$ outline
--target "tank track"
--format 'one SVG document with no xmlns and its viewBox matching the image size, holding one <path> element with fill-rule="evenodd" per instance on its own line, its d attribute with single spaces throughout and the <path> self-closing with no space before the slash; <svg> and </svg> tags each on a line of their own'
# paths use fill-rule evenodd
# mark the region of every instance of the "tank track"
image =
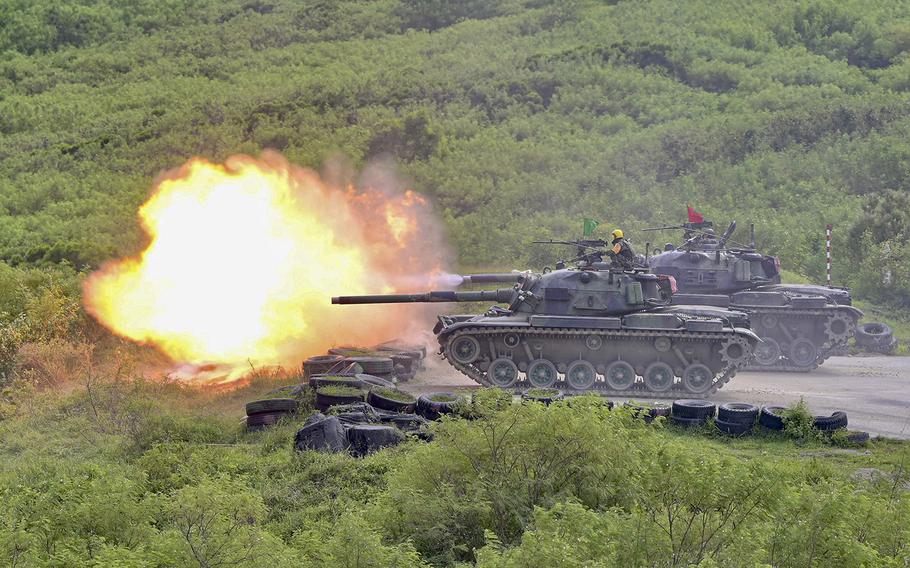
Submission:
<svg viewBox="0 0 910 568">
<path fill-rule="evenodd" d="M 829 358 L 837 353 L 838 349 L 848 344 L 850 334 L 843 341 L 827 342 L 816 345 L 818 352 L 816 359 L 812 364 L 805 366 L 794 365 L 784 356 L 774 365 L 764 365 L 752 364 L 744 366 L 742 370 L 764 372 L 792 372 L 807 373 L 813 371 L 821 365 Z M 830 316 L 838 312 L 838 310 L 829 308 L 815 309 L 801 309 L 797 310 L 787 307 L 763 307 L 759 308 L 731 305 L 730 309 L 747 312 L 751 318 L 767 314 L 777 314 L 789 318 L 799 318 L 819 320 L 823 322 Z"/>
<path fill-rule="evenodd" d="M 459 336 L 467 335 L 488 337 L 516 333 L 525 337 L 556 338 L 576 337 L 583 342 L 585 336 L 592 334 L 600 335 L 606 340 L 610 336 L 625 338 L 633 337 L 654 338 L 666 336 L 715 342 L 719 339 L 732 339 L 738 336 L 735 332 L 708 333 L 666 330 L 640 330 L 632 329 L 610 330 L 583 328 L 585 329 L 509 327 L 496 328 L 486 327 L 461 328 L 447 337 L 447 344 L 454 342 Z M 568 394 L 588 394 L 592 393 L 604 396 L 660 398 L 687 398 L 709 396 L 715 393 L 733 377 L 743 365 L 726 365 L 714 378 L 712 386 L 704 392 L 695 394 L 680 386 L 678 382 L 667 391 L 657 392 L 649 390 L 641 383 L 637 382 L 632 388 L 624 390 L 611 389 L 602 381 L 598 380 L 591 389 L 583 390 L 574 389 L 562 378 L 553 385 Z M 486 372 L 471 364 L 461 364 L 446 355 L 445 348 L 442 353 L 452 366 L 482 386 L 489 387 L 497 386 L 487 379 Z M 532 387 L 525 377 L 507 388 L 516 391 L 523 390 Z"/>
</svg>

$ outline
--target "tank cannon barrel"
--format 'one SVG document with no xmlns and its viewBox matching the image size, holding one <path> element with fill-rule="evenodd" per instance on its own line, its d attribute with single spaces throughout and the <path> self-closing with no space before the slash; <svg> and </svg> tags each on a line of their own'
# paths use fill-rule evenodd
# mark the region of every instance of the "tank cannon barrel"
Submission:
<svg viewBox="0 0 910 568">
<path fill-rule="evenodd" d="M 496 303 L 509 303 L 513 297 L 514 291 L 511 287 L 503 289 L 461 292 L 449 291 L 432 291 L 424 293 L 408 294 L 341 296 L 332 298 L 332 304 L 377 304 L 400 303 L 443 303 L 492 301 Z"/>
<path fill-rule="evenodd" d="M 529 274 L 524 272 L 512 272 L 510 273 L 486 273 L 466 275 L 462 275 L 462 284 L 476 284 L 501 283 L 520 282 Z"/>
</svg>

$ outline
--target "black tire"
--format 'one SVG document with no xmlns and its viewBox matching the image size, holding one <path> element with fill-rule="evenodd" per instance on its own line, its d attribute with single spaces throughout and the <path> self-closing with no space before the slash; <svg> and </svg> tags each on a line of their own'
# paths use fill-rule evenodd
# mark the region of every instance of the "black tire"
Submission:
<svg viewBox="0 0 910 568">
<path fill-rule="evenodd" d="M 889 354 L 893 352 L 897 347 L 898 343 L 897 339 L 892 338 L 891 342 L 885 345 L 869 346 L 864 348 L 870 352 L 875 352 L 885 354 Z"/>
<path fill-rule="evenodd" d="M 886 323 L 870 322 L 857 326 L 855 333 L 855 341 L 858 346 L 869 347 L 885 346 L 891 344 L 893 340 L 893 331 Z"/>
<path fill-rule="evenodd" d="M 763 406 L 760 411 L 759 416 L 759 424 L 766 428 L 773 430 L 780 431 L 784 429 L 784 422 L 782 414 L 786 409 L 785 407 L 775 406 Z"/>
<path fill-rule="evenodd" d="M 309 384 L 312 388 L 317 389 L 326 386 L 348 386 L 354 388 L 363 389 L 365 386 L 364 380 L 355 375 L 336 375 L 314 375 L 310 377 Z"/>
<path fill-rule="evenodd" d="M 358 373 L 355 377 L 361 381 L 365 387 L 375 386 L 389 388 L 395 388 L 395 383 L 386 379 L 369 374 L 363 373 Z"/>
<path fill-rule="evenodd" d="M 386 447 L 390 447 L 398 444 L 405 440 L 404 434 L 395 427 L 382 425 L 353 425 L 348 428 L 346 432 L 349 449 L 355 456 L 362 457 Z"/>
<path fill-rule="evenodd" d="M 707 423 L 708 418 L 690 418 L 675 416 L 671 414 L 669 418 L 670 423 L 680 427 L 691 428 L 700 427 Z"/>
<path fill-rule="evenodd" d="M 741 437 L 751 432 L 753 428 L 753 423 L 733 422 L 727 422 L 719 419 L 715 421 L 717 429 L 724 433 L 736 437 Z"/>
<path fill-rule="evenodd" d="M 454 412 L 457 404 L 460 402 L 460 397 L 454 393 L 446 392 L 439 392 L 420 395 L 417 400 L 416 410 L 418 414 L 429 420 L 435 420 L 445 414 L 450 414 Z M 431 399 L 437 396 L 443 396 L 456 398 L 452 401 L 436 401 Z"/>
<path fill-rule="evenodd" d="M 261 429 L 276 424 L 283 418 L 289 415 L 289 413 L 284 411 L 276 411 L 274 412 L 264 412 L 248 415 L 246 419 L 246 427 L 251 430 Z"/>
<path fill-rule="evenodd" d="M 659 416 L 669 417 L 671 413 L 671 408 L 668 404 L 659 402 L 655 403 L 637 403 L 630 401 L 626 401 L 623 406 L 633 409 L 633 415 L 649 423 Z"/>
<path fill-rule="evenodd" d="M 361 393 L 357 395 L 334 395 L 323 392 L 322 389 L 317 389 L 315 397 L 315 407 L 320 411 L 328 410 L 331 406 L 351 404 L 364 401 L 364 394 L 361 390 Z"/>
<path fill-rule="evenodd" d="M 276 412 L 295 412 L 298 407 L 298 401 L 292 398 L 274 398 L 255 401 L 246 404 L 245 409 L 248 416 L 265 413 Z"/>
<path fill-rule="evenodd" d="M 755 405 L 744 403 L 728 403 L 718 406 L 717 420 L 729 423 L 748 424 L 751 426 L 755 421 L 759 413 L 759 408 Z"/>
<path fill-rule="evenodd" d="M 317 451 L 342 452 L 347 448 L 347 438 L 341 422 L 336 416 L 327 417 L 317 412 L 308 418 L 303 427 L 295 435 L 295 449 L 299 451 L 313 450 Z"/>
<path fill-rule="evenodd" d="M 848 431 L 846 436 L 846 440 L 852 444 L 859 445 L 864 445 L 870 441 L 870 433 L 863 431 Z"/>
<path fill-rule="evenodd" d="M 380 376 L 389 375 L 394 372 L 394 363 L 390 357 L 360 356 L 346 357 L 345 362 L 358 364 L 362 368 L 364 373 Z"/>
<path fill-rule="evenodd" d="M 826 432 L 846 428 L 848 424 L 847 414 L 842 411 L 836 411 L 829 416 L 822 416 L 818 415 L 814 416 L 814 425 L 818 430 Z"/>
<path fill-rule="evenodd" d="M 329 408 L 327 412 L 330 415 L 335 415 L 357 413 L 365 415 L 368 422 L 375 423 L 379 422 L 385 414 L 391 414 L 376 409 L 365 402 L 357 402 L 352 404 L 342 405 L 335 405 Z"/>
<path fill-rule="evenodd" d="M 416 406 L 416 399 L 407 393 L 400 391 L 411 399 L 411 402 L 405 402 L 392 399 L 383 395 L 376 389 L 371 389 L 367 395 L 367 403 L 377 408 L 390 411 L 405 413 L 413 413 Z"/>
<path fill-rule="evenodd" d="M 405 432 L 416 432 L 425 427 L 429 422 L 424 418 L 416 414 L 398 414 L 396 413 L 382 418 L 382 422 L 392 425 Z"/>
<path fill-rule="evenodd" d="M 714 417 L 716 410 L 716 406 L 711 402 L 706 400 L 692 399 L 680 399 L 672 402 L 671 416 L 690 419 L 698 419 L 702 420 Z"/>
<path fill-rule="evenodd" d="M 308 379 L 311 375 L 329 373 L 334 370 L 340 370 L 343 364 L 344 357 L 338 355 L 331 354 L 327 355 L 319 355 L 308 358 L 303 364 L 303 375 L 304 379 Z"/>
</svg>

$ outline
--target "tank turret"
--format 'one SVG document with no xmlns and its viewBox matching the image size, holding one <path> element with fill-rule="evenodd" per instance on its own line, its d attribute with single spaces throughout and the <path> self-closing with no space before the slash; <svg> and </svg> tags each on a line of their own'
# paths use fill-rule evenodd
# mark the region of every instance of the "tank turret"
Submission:
<svg viewBox="0 0 910 568">
<path fill-rule="evenodd" d="M 763 340 L 756 348 L 755 363 L 748 368 L 767 370 L 810 371 L 846 345 L 863 313 L 851 306 L 850 290 L 832 287 L 781 284 L 780 259 L 756 252 L 753 225 L 748 245 L 731 240 L 737 226 L 734 220 L 720 237 L 716 236 L 709 221 L 655 229 L 682 229 L 684 242 L 676 247 L 665 247 L 665 251 L 649 258 L 649 265 L 655 273 L 674 277 L 680 292 L 672 298 L 675 304 L 706 304 L 743 311 L 749 314 L 752 328 Z"/>
<path fill-rule="evenodd" d="M 481 315 L 441 315 L 434 330 L 440 345 L 440 352 L 451 365 L 482 385 L 506 388 L 550 387 L 555 385 L 572 392 L 595 392 L 618 396 L 660 396 L 707 395 L 719 389 L 750 359 L 758 338 L 747 328 L 748 320 L 743 314 L 715 307 L 710 309 L 670 305 L 674 287 L 673 278 L 645 272 L 586 268 L 554 270 L 545 274 L 515 273 L 465 276 L 462 282 L 477 283 L 515 281 L 513 288 L 475 291 L 434 291 L 425 293 L 334 297 L 333 304 L 418 303 L 491 301 L 508 307 L 494 306 Z"/>
</svg>

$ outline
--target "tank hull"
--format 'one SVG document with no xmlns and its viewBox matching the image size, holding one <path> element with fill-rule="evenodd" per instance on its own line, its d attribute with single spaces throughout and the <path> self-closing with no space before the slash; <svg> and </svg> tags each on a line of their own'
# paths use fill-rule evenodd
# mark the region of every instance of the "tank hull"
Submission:
<svg viewBox="0 0 910 568">
<path fill-rule="evenodd" d="M 635 314 L 621 318 L 536 318 L 506 317 L 440 318 L 441 325 L 437 327 L 441 353 L 453 367 L 483 386 L 517 389 L 537 387 L 557 387 L 569 393 L 594 393 L 611 396 L 673 398 L 711 395 L 726 384 L 750 359 L 759 338 L 749 330 L 724 326 L 716 319 L 679 317 L 678 312 Z"/>
<path fill-rule="evenodd" d="M 810 372 L 846 347 L 850 338 L 854 335 L 857 323 L 863 315 L 861 311 L 851 306 L 832 303 L 826 297 L 816 294 L 812 286 L 803 291 L 796 286 L 776 286 L 728 295 L 713 295 L 714 302 L 706 295 L 678 295 L 673 298 L 675 304 L 705 303 L 747 313 L 749 317 L 751 329 L 763 340 L 757 347 L 754 360 L 743 368 L 747 370 L 797 372 Z"/>
</svg>

